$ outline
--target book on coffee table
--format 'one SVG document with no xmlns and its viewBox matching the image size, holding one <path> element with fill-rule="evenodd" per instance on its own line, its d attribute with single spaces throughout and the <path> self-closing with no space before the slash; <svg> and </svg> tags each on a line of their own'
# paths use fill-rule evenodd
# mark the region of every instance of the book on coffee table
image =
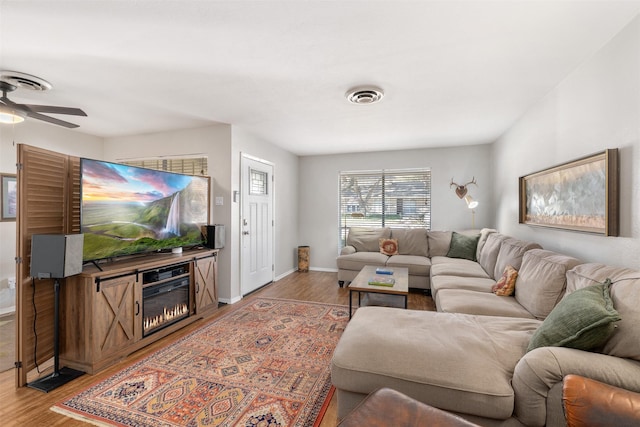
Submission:
<svg viewBox="0 0 640 427">
<path fill-rule="evenodd" d="M 380 268 L 376 268 L 376 274 L 391 275 L 393 275 L 393 270 L 389 268 L 379 267 Z"/>
<path fill-rule="evenodd" d="M 393 277 L 375 276 L 370 279 L 369 279 L 368 283 L 369 285 L 380 286 L 386 286 L 390 287 L 394 286 L 395 282 L 395 280 Z"/>
</svg>

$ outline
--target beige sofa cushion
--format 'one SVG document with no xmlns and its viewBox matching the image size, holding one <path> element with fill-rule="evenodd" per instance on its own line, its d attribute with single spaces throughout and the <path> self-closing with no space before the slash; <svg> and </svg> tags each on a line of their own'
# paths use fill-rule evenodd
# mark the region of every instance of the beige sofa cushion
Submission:
<svg viewBox="0 0 640 427">
<path fill-rule="evenodd" d="M 492 286 L 496 283 L 493 279 L 473 277 L 464 277 L 449 275 L 440 275 L 431 277 L 431 294 L 435 301 L 438 292 L 443 289 L 463 289 L 476 292 L 490 293 Z M 433 269 L 436 266 L 432 266 Z"/>
<path fill-rule="evenodd" d="M 383 386 L 391 387 L 416 399 L 442 409 L 500 419 L 510 418 L 514 407 L 514 395 L 511 383 L 514 367 L 524 353 L 533 332 L 541 322 L 535 320 L 430 312 L 378 307 L 365 307 L 358 309 L 345 330 L 334 352 L 331 367 L 332 382 L 340 390 L 367 394 Z"/>
<path fill-rule="evenodd" d="M 580 263 L 578 259 L 543 249 L 531 249 L 524 254 L 516 283 L 515 294 L 515 299 L 534 316 L 539 319 L 545 319 L 564 294 L 566 286 L 566 275 L 568 271 Z"/>
<path fill-rule="evenodd" d="M 390 268 L 397 267 L 401 267 L 408 268 L 408 274 L 414 276 L 429 276 L 430 274 L 431 262 L 429 258 L 421 256 L 411 255 L 394 255 L 389 258 L 386 263 L 386 266 Z"/>
<path fill-rule="evenodd" d="M 466 277 L 476 277 L 489 279 L 489 275 L 482 268 L 479 263 L 465 259 L 442 257 L 434 257 L 432 260 L 432 271 L 431 276 L 433 277 L 443 275 Z"/>
<path fill-rule="evenodd" d="M 361 252 L 380 252 L 379 243 L 379 238 L 388 238 L 391 236 L 391 232 L 390 228 L 378 228 L 356 227 L 350 227 L 347 238 L 347 245 L 355 247 L 356 251 Z"/>
<path fill-rule="evenodd" d="M 452 313 L 464 313 L 472 315 L 495 316 L 517 318 L 534 319 L 533 315 L 524 308 L 512 296 L 499 296 L 491 292 L 479 292 L 471 290 L 459 289 L 442 289 L 437 292 L 436 299 L 436 304 L 438 311 Z"/>
<path fill-rule="evenodd" d="M 497 232 L 498 231 L 494 229 L 484 228 L 480 230 L 480 237 L 478 242 L 476 255 L 476 259 L 479 260 L 480 256 L 480 254 L 482 251 L 487 239 L 489 235 Z"/>
<path fill-rule="evenodd" d="M 428 238 L 429 254 L 430 257 L 441 256 L 446 256 L 450 246 L 452 233 L 451 231 L 429 231 L 427 234 Z"/>
<path fill-rule="evenodd" d="M 608 277 L 612 282 L 610 290 L 614 306 L 623 320 L 616 322 L 616 329 L 602 349 L 603 353 L 618 357 L 634 359 L 640 361 L 640 307 L 640 271 L 596 263 L 577 265 L 567 273 L 567 293 L 598 283 L 603 283 Z"/>
<path fill-rule="evenodd" d="M 541 248 L 540 244 L 525 241 L 513 238 L 507 238 L 502 243 L 497 257 L 493 275 L 496 280 L 500 278 L 505 270 L 506 267 L 510 265 L 517 270 L 519 270 L 522 262 L 522 257 L 528 250 Z"/>
<path fill-rule="evenodd" d="M 391 229 L 391 237 L 398 240 L 398 250 L 400 255 L 414 255 L 428 257 L 429 255 L 429 251 L 427 234 L 427 230 L 424 228 L 418 228 L 414 229 L 406 228 L 404 229 Z"/>
<path fill-rule="evenodd" d="M 488 235 L 478 258 L 478 262 L 486 273 L 487 272 L 490 278 L 495 278 L 494 273 L 497 260 L 502 242 L 508 238 L 508 237 L 499 233 L 493 233 Z"/>
<path fill-rule="evenodd" d="M 389 257 L 378 252 L 356 252 L 356 253 L 345 255 L 341 255 L 337 257 L 336 262 L 339 269 L 344 270 L 360 271 L 365 265 L 384 266 L 389 258 Z"/>
</svg>

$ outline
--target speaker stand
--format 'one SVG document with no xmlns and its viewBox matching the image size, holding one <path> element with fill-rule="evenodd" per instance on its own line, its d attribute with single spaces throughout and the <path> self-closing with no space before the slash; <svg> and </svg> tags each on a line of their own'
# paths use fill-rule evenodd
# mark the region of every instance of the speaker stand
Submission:
<svg viewBox="0 0 640 427">
<path fill-rule="evenodd" d="M 47 393 L 59 387 L 84 374 L 84 372 L 65 367 L 61 369 L 59 367 L 59 310 L 60 284 L 57 278 L 54 281 L 54 371 L 51 375 L 37 379 L 27 384 L 27 386 Z"/>
</svg>

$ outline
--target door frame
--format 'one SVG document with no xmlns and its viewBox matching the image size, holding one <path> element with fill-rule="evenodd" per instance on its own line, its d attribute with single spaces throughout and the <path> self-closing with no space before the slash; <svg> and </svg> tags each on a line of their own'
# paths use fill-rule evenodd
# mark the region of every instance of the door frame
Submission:
<svg viewBox="0 0 640 427">
<path fill-rule="evenodd" d="M 240 245 L 239 246 L 239 253 L 240 282 L 239 285 L 240 297 L 243 298 L 245 294 L 243 285 L 246 279 L 245 277 L 244 262 L 243 236 L 242 234 L 243 230 L 242 221 L 244 213 L 244 193 L 245 189 L 244 187 L 245 159 L 265 164 L 270 166 L 272 170 L 271 179 L 271 190 L 270 194 L 271 202 L 272 234 L 272 242 L 271 246 L 272 258 L 271 283 L 275 277 L 275 255 L 276 241 L 275 224 L 276 202 L 275 194 L 276 190 L 275 179 L 275 164 L 265 159 L 251 155 L 245 152 L 240 152 L 240 175 L 239 179 L 240 195 L 240 204 L 238 220 L 238 233 Z"/>
</svg>

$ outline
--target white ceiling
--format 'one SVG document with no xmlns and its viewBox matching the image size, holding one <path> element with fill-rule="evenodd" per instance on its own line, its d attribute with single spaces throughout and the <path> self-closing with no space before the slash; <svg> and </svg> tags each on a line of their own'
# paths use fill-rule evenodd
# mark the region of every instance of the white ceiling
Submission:
<svg viewBox="0 0 640 427">
<path fill-rule="evenodd" d="M 13 101 L 84 108 L 89 117 L 56 116 L 80 125 L 79 131 L 103 137 L 128 135 L 204 126 L 218 122 L 236 125 L 290 151 L 302 155 L 490 143 L 500 136 L 528 109 L 618 33 L 640 10 L 640 1 L 356 1 L 352 0 L 330 1 L 216 1 L 0 0 L 0 69 L 29 73 L 48 80 L 55 87 L 46 93 L 20 89 L 9 96 Z M 376 105 L 350 105 L 344 98 L 345 92 L 353 86 L 374 84 L 386 91 L 384 99 Z"/>
</svg>

